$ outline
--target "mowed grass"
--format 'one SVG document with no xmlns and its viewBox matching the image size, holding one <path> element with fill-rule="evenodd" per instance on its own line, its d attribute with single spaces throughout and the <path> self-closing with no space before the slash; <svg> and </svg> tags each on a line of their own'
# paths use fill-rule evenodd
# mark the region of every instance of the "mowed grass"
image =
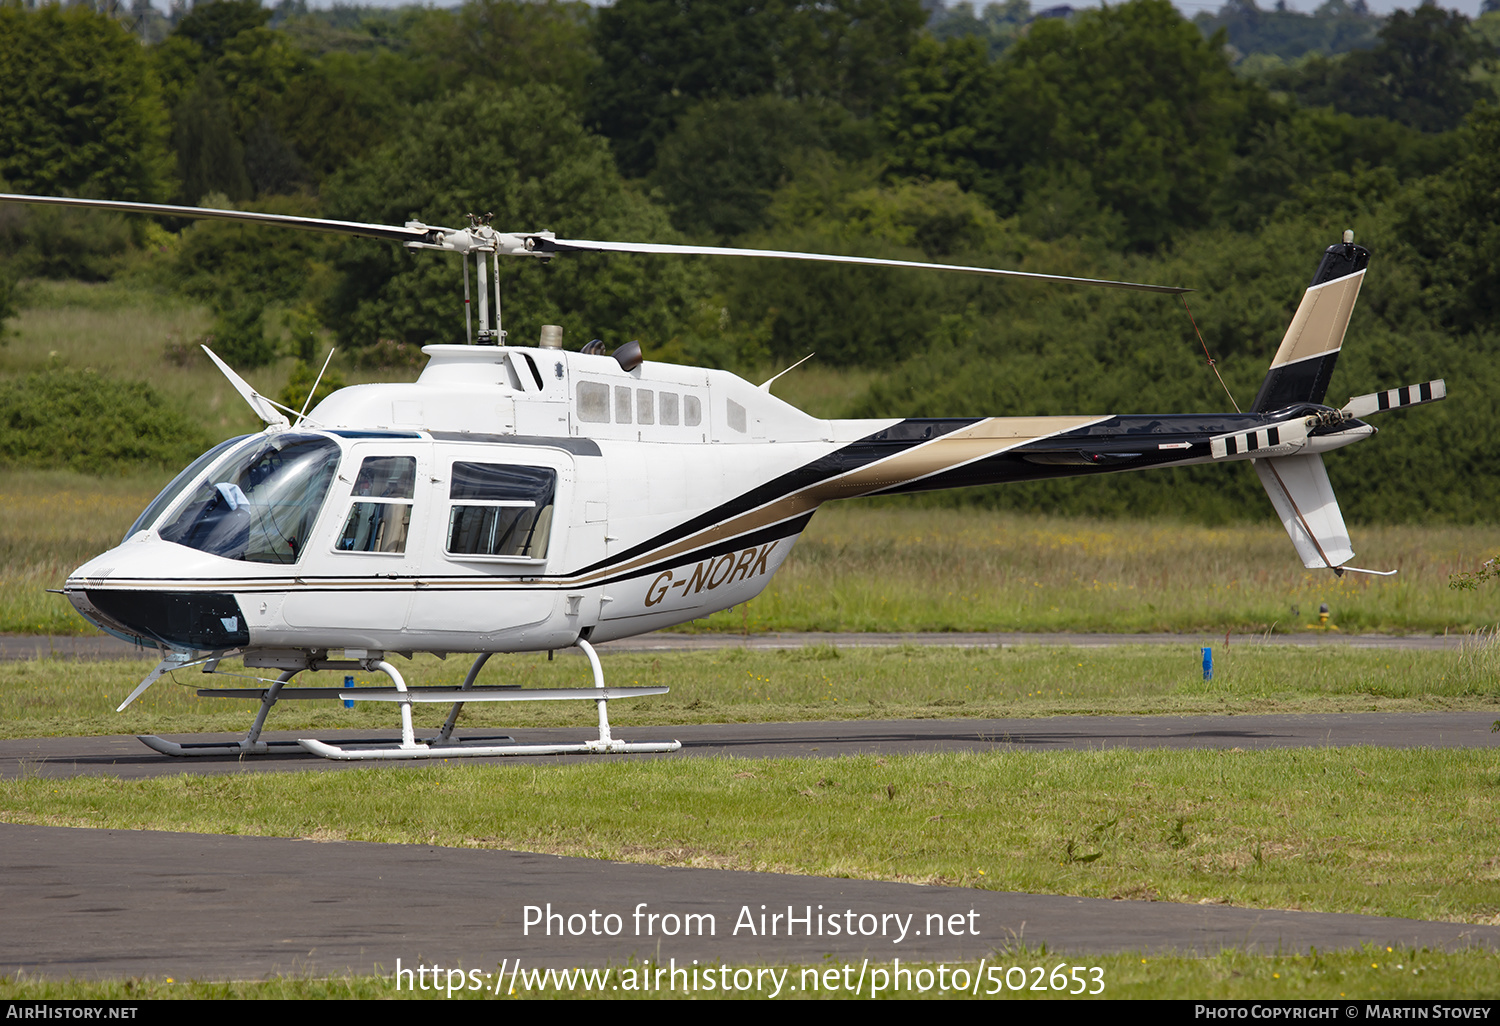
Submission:
<svg viewBox="0 0 1500 1026">
<path fill-rule="evenodd" d="M 213 316 L 206 304 L 134 281 L 92 282 L 33 280 L 23 283 L 20 314 L 6 324 L 7 342 L 0 349 L 0 378 L 17 377 L 57 365 L 94 370 L 118 379 L 148 382 L 170 404 L 217 439 L 259 430 L 264 426 L 198 347 L 213 329 Z M 295 360 L 284 356 L 261 368 L 236 367 L 238 373 L 264 394 L 276 398 L 288 381 Z M 412 381 L 419 372 L 413 368 L 376 369 L 356 367 L 336 354 L 331 365 L 350 384 L 377 381 Z M 267 335 L 285 349 L 289 347 L 281 309 L 268 307 L 265 323 Z"/>
<path fill-rule="evenodd" d="M 115 829 L 142 829 L 517 850 L 618 861 L 930 884 L 1006 891 L 1337 912 L 1500 925 L 1500 755 L 1495 750 L 1346 748 L 1285 751 L 1193 750 L 945 754 L 830 759 L 629 759 L 567 765 L 515 764 L 359 768 L 341 772 L 190 774 L 141 780 L 36 777 L 0 783 L 0 817 L 10 822 Z"/>
<path fill-rule="evenodd" d="M 797 992 L 791 995 L 803 1000 L 881 999 L 1079 1000 L 1412 999 L 1450 999 L 1458 995 L 1489 995 L 1500 985 L 1500 964 L 1493 953 L 1478 949 L 1452 953 L 1422 949 L 1371 946 L 1355 951 L 1259 956 L 1229 949 L 1205 958 L 1153 952 L 1063 957 L 1045 948 L 1004 946 L 980 966 L 978 961 L 943 965 L 910 962 L 870 964 L 858 991 L 809 986 L 830 967 L 830 963 L 769 967 Z M 57 981 L 20 974 L 0 979 L 0 1000 L 280 1000 L 496 999 L 489 990 L 446 989 L 403 985 L 398 992 L 393 976 L 275 977 L 260 981 L 206 982 L 159 977 L 98 981 Z M 770 977 L 762 977 L 762 989 L 704 991 L 618 989 L 621 982 L 644 967 L 627 963 L 578 974 L 568 969 L 565 983 L 553 973 L 518 979 L 514 998 L 690 999 L 696 1001 L 770 996 Z M 1045 973 L 1057 966 L 1087 968 L 1079 974 L 1091 991 L 1101 979 L 1104 990 L 1094 995 L 1069 995 L 1051 989 Z M 951 982 L 955 968 L 980 979 L 979 993 L 955 988 Z M 906 971 L 902 990 L 871 993 L 884 970 L 886 981 Z M 1033 992 L 1036 966 L 1044 969 L 1041 987 Z M 580 976 L 604 983 L 603 989 L 586 987 Z M 751 987 L 757 967 L 751 966 L 744 986 Z"/>
<path fill-rule="evenodd" d="M 1268 511 L 1265 522 L 1212 528 L 1189 524 L 1032 516 L 971 509 L 940 509 L 837 503 L 821 510 L 763 596 L 744 606 L 698 622 L 709 630 L 952 631 L 1298 632 L 1317 624 L 1320 604 L 1329 604 L 1333 626 L 1345 632 L 1437 633 L 1477 629 L 1500 620 L 1500 600 L 1493 591 L 1452 590 L 1451 574 L 1473 570 L 1500 551 L 1500 526 L 1353 528 L 1361 565 L 1400 571 L 1394 578 L 1304 570 L 1283 530 Z"/>
<path fill-rule="evenodd" d="M 1065 714 L 1116 714 L 1401 711 L 1447 709 L 1500 710 L 1500 646 L 1485 635 L 1453 651 L 1383 651 L 1330 646 L 1314 648 L 1253 644 L 1216 649 L 1215 679 L 1203 681 L 1198 646 L 1134 646 L 1086 649 L 1041 646 L 977 649 L 908 646 L 890 649 L 815 647 L 775 651 L 730 650 L 650 654 L 604 653 L 605 680 L 615 685 L 668 686 L 668 695 L 611 703 L 611 722 L 624 728 L 693 723 L 1042 716 Z M 198 688 L 263 687 L 254 675 L 228 659 L 212 677 L 192 667 L 166 675 L 122 714 L 114 709 L 156 663 L 150 656 L 140 661 L 96 662 L 49 659 L 0 663 L 0 737 L 243 731 L 254 713 L 255 702 L 196 696 Z M 268 719 L 268 729 L 393 729 L 397 715 L 389 703 L 360 702 L 351 710 L 334 700 L 280 702 Z M 585 660 L 572 652 L 549 662 L 544 654 L 497 656 L 484 668 L 479 683 L 548 687 L 586 687 L 592 683 Z M 576 726 L 586 734 L 595 715 L 589 703 L 470 703 L 459 720 L 462 727 Z M 397 663 L 410 684 L 458 686 L 468 668 L 468 658 L 421 656 Z M 345 673 L 325 671 L 298 676 L 299 687 L 343 686 Z M 447 706 L 416 706 L 418 727 L 437 727 L 447 715 Z M 382 674 L 352 673 L 355 685 L 389 686 Z"/>
<path fill-rule="evenodd" d="M 1089 956 L 1063 955 L 1023 944 L 1002 946 L 985 961 L 982 975 L 978 961 L 944 964 L 946 978 L 932 962 L 870 963 L 859 992 L 810 984 L 835 963 L 770 967 L 797 991 L 782 993 L 804 1000 L 869 999 L 882 970 L 892 980 L 900 969 L 910 974 L 901 991 L 875 994 L 882 999 L 1079 1000 L 1143 999 L 1174 1000 L 1450 999 L 1462 995 L 1491 995 L 1500 983 L 1500 962 L 1492 952 L 1476 949 L 1453 953 L 1389 946 L 1347 951 L 1261 956 L 1228 949 L 1206 958 L 1150 952 Z M 167 978 L 140 978 L 104 981 L 58 981 L 21 974 L 0 979 L 0 1000 L 282 1000 L 496 999 L 489 990 L 444 989 L 407 986 L 397 990 L 393 976 L 277 977 L 261 981 L 205 982 Z M 517 976 L 516 992 L 505 997 L 525 998 L 690 999 L 694 1001 L 769 996 L 769 977 L 761 990 L 709 991 L 613 989 L 643 966 L 625 963 L 585 975 L 604 984 L 604 990 L 590 989 L 570 969 L 564 985 L 553 972 L 540 979 Z M 1079 974 L 1090 991 L 1102 980 L 1102 993 L 1071 996 L 1051 989 L 1046 973 L 1057 966 L 1088 968 Z M 979 993 L 953 988 L 955 968 L 980 979 Z M 1044 969 L 1040 990 L 1034 990 L 1037 966 Z M 467 965 L 461 968 L 495 972 L 500 968 Z M 750 987 L 756 968 L 743 978 Z"/>
</svg>

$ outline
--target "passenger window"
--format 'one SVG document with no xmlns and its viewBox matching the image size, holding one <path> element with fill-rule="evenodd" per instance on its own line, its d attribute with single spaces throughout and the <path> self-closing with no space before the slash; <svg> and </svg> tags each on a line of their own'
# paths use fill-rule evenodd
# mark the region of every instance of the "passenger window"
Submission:
<svg viewBox="0 0 1500 1026">
<path fill-rule="evenodd" d="M 652 390 L 638 389 L 636 393 L 637 399 L 637 424 L 649 425 L 654 423 L 654 399 Z"/>
<path fill-rule="evenodd" d="M 606 423 L 610 421 L 610 388 L 607 384 L 580 381 L 576 388 L 578 417 L 581 422 Z"/>
<path fill-rule="evenodd" d="M 659 402 L 660 424 L 676 426 L 679 422 L 679 396 L 675 393 L 659 392 Z"/>
<path fill-rule="evenodd" d="M 631 410 L 632 404 L 632 389 L 625 386 L 615 386 L 615 423 L 630 424 L 632 420 Z"/>
<path fill-rule="evenodd" d="M 727 420 L 730 428 L 740 433 L 745 433 L 747 429 L 747 421 L 745 408 L 733 400 L 727 400 Z"/>
<path fill-rule="evenodd" d="M 338 551 L 395 554 L 404 553 L 410 528 L 415 478 L 415 457 L 369 457 L 364 460 L 353 487 L 351 508 L 335 547 Z"/>
<path fill-rule="evenodd" d="M 699 426 L 702 420 L 701 403 L 698 397 L 686 394 L 683 398 L 684 426 Z"/>
<path fill-rule="evenodd" d="M 553 515 L 557 471 L 548 468 L 468 463 L 454 463 L 449 497 L 457 503 L 451 507 L 446 551 L 452 555 L 503 556 L 540 559 L 546 556 Z"/>
</svg>

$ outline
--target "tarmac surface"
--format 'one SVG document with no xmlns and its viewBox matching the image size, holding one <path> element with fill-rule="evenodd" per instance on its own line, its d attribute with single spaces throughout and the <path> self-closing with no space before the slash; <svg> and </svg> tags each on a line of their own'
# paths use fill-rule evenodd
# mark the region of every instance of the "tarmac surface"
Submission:
<svg viewBox="0 0 1500 1026">
<path fill-rule="evenodd" d="M 885 755 L 933 752 L 1053 751 L 1116 748 L 1233 748 L 1248 749 L 1351 746 L 1500 748 L 1500 733 L 1492 732 L 1495 711 L 1289 715 L 1143 716 L 1067 716 L 1036 718 L 705 724 L 613 729 L 614 737 L 629 741 L 677 739 L 684 747 L 669 755 L 592 756 L 588 755 L 472 759 L 473 764 L 515 768 L 606 759 L 688 759 L 696 757 L 823 758 L 867 754 Z M 137 779 L 173 775 L 308 770 L 333 772 L 377 765 L 393 769 L 422 762 L 353 763 L 322 759 L 290 746 L 263 756 L 175 758 L 159 755 L 131 736 L 0 740 L 0 780 L 29 776 L 56 778 L 89 775 Z M 571 728 L 518 728 L 509 732 L 519 744 L 577 743 L 598 735 L 596 729 L 581 724 Z M 371 739 L 369 731 L 319 731 L 318 739 L 338 744 Z M 243 734 L 170 735 L 169 740 L 234 742 Z M 265 731 L 265 740 L 290 742 L 313 731 Z M 400 731 L 393 728 L 378 739 L 395 743 Z"/>
<path fill-rule="evenodd" d="M 900 959 L 1023 967 L 1115 951 L 1211 953 L 1229 947 L 1265 952 L 1345 949 L 1363 944 L 1450 949 L 1500 946 L 1500 927 L 1330 914 L 1032 895 L 839 879 L 626 864 L 513 852 L 291 839 L 0 825 L 0 896 L 7 928 L 0 936 L 0 973 L 89 978 L 259 979 L 270 975 L 381 973 L 434 965 L 493 973 L 520 960 L 521 969 L 649 962 L 658 966 L 811 964 L 821 969 Z M 1008 953 L 1018 943 L 1047 946 L 1048 956 Z M 687 937 L 682 922 L 690 914 L 707 918 Z"/>
<path fill-rule="evenodd" d="M 257 979 L 276 974 L 394 973 L 421 965 L 475 971 L 463 981 L 492 986 L 501 970 L 652 963 L 681 989 L 690 978 L 671 969 L 799 963 L 837 967 L 916 960 L 1030 966 L 1037 946 L 1046 944 L 1048 969 L 1058 958 L 1123 951 L 1211 952 L 1230 947 L 1262 952 L 1346 949 L 1362 945 L 1500 949 L 1500 926 L 1140 901 L 1117 901 L 704 869 L 668 868 L 502 851 L 0 824 L 0 975 L 21 971 L 53 978 L 173 977 L 177 979 Z M 685 747 L 673 755 L 625 758 L 770 757 L 949 751 L 1042 751 L 1129 747 L 1289 748 L 1315 746 L 1500 747 L 1492 711 L 1279 716 L 1113 717 L 700 725 L 615 732 L 632 740 L 676 736 Z M 349 768 L 297 752 L 253 758 L 169 759 L 126 737 L 0 740 L 0 778 L 110 775 L 131 779 L 170 774 Z M 1049 635 L 827 636 L 677 636 L 637 638 L 630 648 L 796 647 L 805 644 L 1192 644 L 1186 636 Z M 0 637 L 0 658 L 153 658 L 110 639 L 21 639 Z M 1232 643 L 1334 643 L 1388 647 L 1453 647 L 1460 639 L 1291 635 Z M 584 738 L 588 729 L 514 730 L 518 742 Z M 498 771 L 590 757 L 489 760 Z M 336 731 L 320 735 L 336 743 L 350 734 Z M 684 936 L 685 921 L 703 932 Z"/>
</svg>

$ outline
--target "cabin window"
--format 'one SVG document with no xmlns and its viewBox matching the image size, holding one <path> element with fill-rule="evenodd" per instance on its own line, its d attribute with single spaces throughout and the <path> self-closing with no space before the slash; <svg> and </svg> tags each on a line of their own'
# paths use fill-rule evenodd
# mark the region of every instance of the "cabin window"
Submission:
<svg viewBox="0 0 1500 1026">
<path fill-rule="evenodd" d="M 660 392 L 659 397 L 660 424 L 674 426 L 679 423 L 679 397 L 676 393 Z"/>
<path fill-rule="evenodd" d="M 580 381 L 576 388 L 578 417 L 580 421 L 594 423 L 608 423 L 610 419 L 610 386 L 601 383 Z"/>
<path fill-rule="evenodd" d="M 685 395 L 683 399 L 684 426 L 699 426 L 702 421 L 701 403 L 698 397 L 691 395 Z"/>
<path fill-rule="evenodd" d="M 549 468 L 469 463 L 454 463 L 449 496 L 455 503 L 450 510 L 447 544 L 448 554 L 466 556 L 493 556 L 541 559 L 546 556 L 553 514 L 557 472 Z"/>
<path fill-rule="evenodd" d="M 335 547 L 338 551 L 404 554 L 410 526 L 415 477 L 415 457 L 367 457 L 363 462 L 352 491 L 353 502 Z"/>
<path fill-rule="evenodd" d="M 148 529 L 179 496 L 197 481 L 198 477 L 231 448 L 243 442 L 248 436 L 241 435 L 223 442 L 199 457 L 168 484 L 135 521 L 122 539 L 122 543 L 140 531 Z"/>
<path fill-rule="evenodd" d="M 745 433 L 747 429 L 746 409 L 733 400 L 727 400 L 727 420 L 730 428 L 740 433 Z"/>
<path fill-rule="evenodd" d="M 614 390 L 615 394 L 615 423 L 629 424 L 633 421 L 631 411 L 632 405 L 632 389 L 626 386 L 616 386 Z"/>
<path fill-rule="evenodd" d="M 654 396 L 652 390 L 638 389 L 636 393 L 637 401 L 637 424 L 648 425 L 653 424 L 655 420 L 654 411 Z"/>
<path fill-rule="evenodd" d="M 252 562 L 290 564 L 298 561 L 325 500 L 340 457 L 339 444 L 323 436 L 285 433 L 268 438 L 259 436 L 203 479 L 173 521 L 161 530 L 161 538 L 222 557 Z"/>
</svg>

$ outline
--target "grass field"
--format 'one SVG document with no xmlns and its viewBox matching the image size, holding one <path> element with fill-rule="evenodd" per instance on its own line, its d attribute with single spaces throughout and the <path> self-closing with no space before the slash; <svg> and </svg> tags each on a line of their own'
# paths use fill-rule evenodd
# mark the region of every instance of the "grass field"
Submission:
<svg viewBox="0 0 1500 1026">
<path fill-rule="evenodd" d="M 1219 1000 L 1376 998 L 1426 1000 L 1494 994 L 1498 976 L 1494 954 L 1477 950 L 1453 954 L 1391 947 L 1297 955 L 1253 956 L 1230 950 L 1205 958 L 1150 953 L 1064 958 L 1044 950 L 1020 946 L 1000 950 L 988 966 L 1018 967 L 1088 964 L 1100 968 L 1105 990 L 1093 999 Z M 136 979 L 98 982 L 54 981 L 24 977 L 17 979 L 0 978 L 0 1000 L 151 1000 L 324 999 L 328 1000 L 447 999 L 447 994 L 407 989 L 397 992 L 389 977 L 310 978 L 278 977 L 270 980 L 212 983 L 167 979 Z M 578 987 L 562 989 L 553 981 L 518 993 L 517 997 L 564 998 L 588 997 L 703 1000 L 726 997 L 722 992 L 692 994 L 612 992 L 591 995 Z M 993 980 L 986 972 L 978 999 L 1032 1000 L 1062 997 L 1049 989 L 1039 993 L 1026 989 L 989 992 Z M 950 989 L 940 993 L 935 985 L 929 991 L 879 995 L 887 999 L 973 997 Z M 870 998 L 870 985 L 859 994 L 840 992 L 798 993 L 800 999 Z M 802 980 L 802 972 L 820 973 L 825 965 L 790 967 L 790 980 Z M 451 997 L 494 1000 L 489 994 L 456 990 Z M 935 971 L 933 965 L 902 963 L 902 969 Z M 979 967 L 971 962 L 962 967 L 973 974 Z M 610 968 L 617 982 L 623 965 Z M 1095 976 L 1082 974 L 1091 989 Z M 872 970 L 894 968 L 876 964 Z M 1090 999 L 1070 995 L 1069 1001 Z"/>
</svg>

